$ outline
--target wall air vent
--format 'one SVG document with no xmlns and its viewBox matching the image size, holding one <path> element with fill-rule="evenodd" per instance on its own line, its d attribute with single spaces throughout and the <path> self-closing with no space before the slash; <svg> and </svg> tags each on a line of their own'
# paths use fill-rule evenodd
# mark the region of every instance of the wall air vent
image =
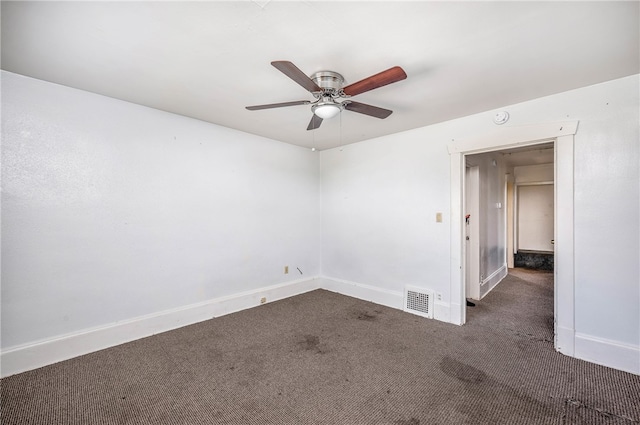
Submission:
<svg viewBox="0 0 640 425">
<path fill-rule="evenodd" d="M 433 313 L 434 295 L 433 291 L 411 286 L 406 286 L 404 294 L 404 305 L 403 310 L 407 312 L 422 316 L 428 318 L 433 318 Z"/>
</svg>

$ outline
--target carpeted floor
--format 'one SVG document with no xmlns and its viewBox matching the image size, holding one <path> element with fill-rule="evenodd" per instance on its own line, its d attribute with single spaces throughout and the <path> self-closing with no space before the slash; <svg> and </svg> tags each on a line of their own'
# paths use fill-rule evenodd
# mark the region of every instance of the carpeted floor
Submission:
<svg viewBox="0 0 640 425">
<path fill-rule="evenodd" d="M 381 424 L 405 425 L 448 424 L 640 424 L 640 377 L 564 356 L 553 350 L 553 274 L 515 269 L 491 294 L 468 310 L 468 324 L 459 327 L 321 290 L 236 313 L 3 379 L 1 383 L 1 421 L 3 425 L 18 424 Z"/>
</svg>

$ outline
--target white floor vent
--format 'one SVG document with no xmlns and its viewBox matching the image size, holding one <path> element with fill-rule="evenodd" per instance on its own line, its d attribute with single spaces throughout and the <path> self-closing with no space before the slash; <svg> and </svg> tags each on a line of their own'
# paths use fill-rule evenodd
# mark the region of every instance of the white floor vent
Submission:
<svg viewBox="0 0 640 425">
<path fill-rule="evenodd" d="M 433 305 L 434 296 L 433 291 L 411 286 L 406 286 L 404 294 L 404 311 L 428 318 L 433 318 Z"/>
</svg>

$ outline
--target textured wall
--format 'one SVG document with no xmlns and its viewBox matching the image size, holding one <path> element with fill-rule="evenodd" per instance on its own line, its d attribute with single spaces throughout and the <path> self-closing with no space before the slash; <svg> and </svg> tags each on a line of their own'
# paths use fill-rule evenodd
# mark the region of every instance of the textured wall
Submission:
<svg viewBox="0 0 640 425">
<path fill-rule="evenodd" d="M 311 151 L 156 110 L 4 72 L 2 76 L 2 348 L 11 347 L 245 291 L 300 278 L 297 266 L 309 277 L 319 273 L 318 157 Z M 283 275 L 283 265 L 296 272 Z"/>
</svg>

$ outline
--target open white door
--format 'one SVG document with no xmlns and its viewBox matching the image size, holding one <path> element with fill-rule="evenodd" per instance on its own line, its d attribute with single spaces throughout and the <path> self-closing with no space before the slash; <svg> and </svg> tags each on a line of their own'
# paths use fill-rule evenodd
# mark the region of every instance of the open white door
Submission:
<svg viewBox="0 0 640 425">
<path fill-rule="evenodd" d="M 465 246 L 466 250 L 465 261 L 466 298 L 470 298 L 476 300 L 480 300 L 480 256 L 479 241 L 480 243 L 479 230 L 479 170 L 479 166 L 466 166 L 465 183 Z"/>
</svg>

